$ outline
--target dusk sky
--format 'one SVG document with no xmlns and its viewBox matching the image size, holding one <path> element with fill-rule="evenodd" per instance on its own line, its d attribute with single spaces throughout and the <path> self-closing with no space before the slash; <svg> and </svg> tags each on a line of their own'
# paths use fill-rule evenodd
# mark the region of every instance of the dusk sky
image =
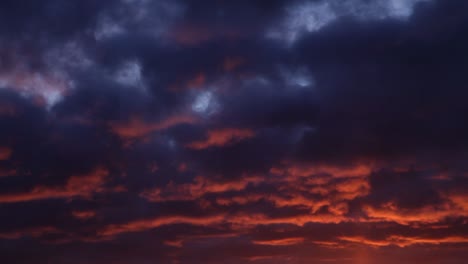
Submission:
<svg viewBox="0 0 468 264">
<path fill-rule="evenodd" d="M 327 264 L 468 264 L 468 0 L 19 0 L 0 0 L 0 263 L 9 264 Z"/>
</svg>

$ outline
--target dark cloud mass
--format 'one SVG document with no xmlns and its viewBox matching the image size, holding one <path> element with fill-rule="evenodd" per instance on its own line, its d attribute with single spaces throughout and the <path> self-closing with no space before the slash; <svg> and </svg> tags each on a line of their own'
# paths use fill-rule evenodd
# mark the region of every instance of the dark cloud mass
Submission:
<svg viewBox="0 0 468 264">
<path fill-rule="evenodd" d="M 353 264 L 394 263 L 463 264 L 468 256 L 468 89 L 468 1 L 458 0 L 312 0 L 277 1 L 111 0 L 106 1 L 0 0 L 0 214 L 0 263 L 35 264 L 221 263 L 346 263 Z"/>
</svg>

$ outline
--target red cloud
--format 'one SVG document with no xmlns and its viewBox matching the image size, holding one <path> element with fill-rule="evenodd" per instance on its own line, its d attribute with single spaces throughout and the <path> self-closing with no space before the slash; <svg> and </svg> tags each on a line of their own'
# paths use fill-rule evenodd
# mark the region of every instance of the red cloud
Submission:
<svg viewBox="0 0 468 264">
<path fill-rule="evenodd" d="M 240 57 L 227 57 L 224 61 L 223 67 L 226 72 L 231 72 L 235 70 L 246 62 L 246 61 L 244 58 Z"/>
<path fill-rule="evenodd" d="M 169 240 L 164 241 L 164 244 L 174 247 L 183 247 L 185 243 L 195 242 L 212 239 L 223 239 L 239 237 L 240 233 L 220 233 L 218 234 L 208 234 L 181 236 L 181 237 L 177 239 Z"/>
<path fill-rule="evenodd" d="M 102 168 L 98 168 L 88 174 L 69 177 L 70 178 L 65 186 L 58 187 L 40 186 L 35 187 L 31 191 L 22 193 L 5 194 L 0 195 L 0 203 L 12 203 L 50 199 L 60 199 L 80 197 L 83 198 L 88 198 L 95 193 L 103 192 L 106 190 L 104 186 L 106 182 L 105 179 L 108 175 L 108 171 Z"/>
<path fill-rule="evenodd" d="M 139 118 L 134 118 L 127 122 L 115 122 L 110 124 L 110 127 L 113 132 L 119 136 L 124 139 L 137 139 L 142 138 L 151 134 L 151 133 L 167 129 L 174 126 L 182 124 L 192 124 L 196 122 L 196 120 L 193 116 L 185 115 L 176 115 L 167 118 L 159 122 L 147 122 Z"/>
<path fill-rule="evenodd" d="M 398 208 L 394 203 L 390 202 L 377 208 L 372 206 L 364 206 L 363 210 L 372 221 L 393 222 L 403 225 L 409 225 L 415 223 L 428 224 L 433 223 L 437 223 L 449 217 L 468 217 L 468 211 L 463 208 L 449 203 L 445 203 L 441 205 L 433 206 L 435 205 L 430 205 L 420 208 L 408 209 Z"/>
<path fill-rule="evenodd" d="M 354 221 L 342 216 L 338 216 L 330 214 L 307 214 L 291 216 L 283 217 L 270 217 L 264 214 L 241 214 L 243 215 L 232 216 L 226 221 L 231 224 L 240 229 L 251 228 L 260 225 L 275 225 L 279 224 L 284 225 L 292 225 L 302 227 L 308 223 L 331 223 L 336 224 L 344 222 Z"/>
<path fill-rule="evenodd" d="M 324 165 L 318 164 L 319 165 L 299 164 L 290 164 L 286 163 L 284 167 L 273 167 L 271 170 L 272 173 L 277 174 L 285 174 L 292 178 L 316 176 L 319 175 L 329 175 L 335 178 L 368 177 L 372 172 L 372 166 L 367 164 L 359 164 L 352 166 L 343 167 L 337 166 Z"/>
<path fill-rule="evenodd" d="M 94 211 L 73 211 L 72 214 L 75 218 L 82 220 L 87 220 L 95 217 L 96 216 L 96 212 Z"/>
<path fill-rule="evenodd" d="M 229 129 L 225 129 L 209 131 L 206 139 L 205 140 L 193 142 L 187 145 L 190 148 L 199 150 L 204 149 L 211 147 L 220 147 L 234 143 L 246 139 L 251 138 L 255 136 L 255 134 L 252 130 L 248 129 L 240 129 L 233 128 Z"/>
<path fill-rule="evenodd" d="M 70 88 L 70 83 L 64 75 L 58 72 L 50 71 L 39 72 L 28 70 L 22 62 L 20 58 L 15 58 L 15 65 L 9 69 L 0 71 L 0 83 L 4 86 L 17 92 L 26 95 L 34 100 L 38 105 L 42 106 L 51 105 L 55 103 L 69 92 Z M 9 114 L 14 114 L 12 107 L 0 110 L 0 114 L 5 111 Z"/>
<path fill-rule="evenodd" d="M 187 87 L 190 88 L 198 88 L 204 85 L 206 81 L 206 77 L 205 74 L 201 73 L 195 77 L 187 82 Z"/>
<path fill-rule="evenodd" d="M 6 160 L 10 159 L 12 152 L 13 151 L 9 148 L 4 147 L 0 147 L 0 161 L 5 160 Z"/>
<path fill-rule="evenodd" d="M 157 228 L 164 226 L 178 224 L 187 224 L 197 226 L 214 226 L 224 224 L 230 225 L 233 231 L 244 231 L 253 227 L 261 225 L 278 225 L 276 224 L 302 226 L 308 223 L 340 223 L 348 220 L 343 217 L 331 215 L 301 215 L 297 216 L 273 218 L 262 214 L 248 214 L 231 215 L 217 214 L 219 215 L 197 217 L 191 216 L 173 216 L 159 217 L 152 219 L 137 220 L 122 224 L 117 224 L 109 225 L 97 233 L 101 237 L 105 237 L 112 236 L 124 233 L 140 232 Z"/>
<path fill-rule="evenodd" d="M 236 31 L 228 28 L 224 28 L 221 30 L 215 28 L 211 28 L 205 25 L 187 24 L 180 24 L 172 29 L 172 31 L 169 31 L 167 35 L 170 39 L 178 44 L 186 46 L 192 46 L 201 44 L 209 41 L 215 38 L 223 37 L 231 39 L 238 38 L 240 34 Z"/>
<path fill-rule="evenodd" d="M 358 237 L 339 237 L 340 240 L 348 242 L 363 244 L 375 247 L 383 247 L 393 245 L 400 247 L 406 247 L 414 245 L 426 244 L 435 245 L 455 243 L 468 243 L 468 237 L 456 236 L 437 238 L 408 237 L 395 235 L 392 235 L 382 240 L 375 240 L 357 236 Z"/>
<path fill-rule="evenodd" d="M 172 183 L 164 188 L 157 188 L 143 192 L 141 196 L 152 202 L 175 201 L 195 200 L 200 198 L 209 193 L 222 193 L 232 191 L 240 191 L 246 188 L 250 184 L 255 184 L 261 181 L 261 177 L 249 176 L 238 181 L 230 182 L 216 182 L 203 177 L 197 177 L 193 183 L 182 184 L 178 185 Z"/>
<path fill-rule="evenodd" d="M 285 216 L 278 215 L 274 216 L 261 213 L 240 213 L 205 216 L 198 218 L 183 216 L 162 217 L 148 220 L 138 220 L 125 224 L 108 226 L 100 235 L 105 236 L 129 232 L 137 232 L 155 228 L 165 225 L 178 224 L 182 223 L 194 225 L 220 226 L 230 226 L 232 231 L 239 232 L 248 232 L 257 226 L 272 225 L 286 225 L 302 227 L 309 223 L 334 224 L 352 222 L 358 224 L 368 224 L 369 222 L 394 223 L 414 228 L 426 224 L 438 224 L 448 217 L 468 217 L 467 211 L 466 195 L 449 193 L 445 195 L 445 203 L 435 206 L 426 206 L 419 208 L 408 209 L 398 208 L 394 203 L 388 203 L 378 207 L 363 204 L 359 215 L 349 216 L 350 202 L 359 197 L 366 197 L 371 191 L 368 175 L 371 171 L 369 167 L 362 165 L 351 166 L 346 168 L 323 166 L 311 167 L 299 170 L 295 168 L 273 169 L 271 175 L 265 176 L 246 176 L 235 181 L 223 182 L 218 182 L 202 177 L 198 177 L 191 183 L 177 185 L 172 183 L 163 188 L 158 188 L 146 191 L 140 195 L 151 202 L 184 201 L 201 202 L 208 193 L 217 206 L 245 205 L 262 201 L 271 203 L 277 208 L 294 207 L 308 209 L 309 213 L 301 213 Z M 351 242 L 365 244 L 378 247 L 392 245 L 403 247 L 419 244 L 460 243 L 465 243 L 466 239 L 462 236 L 452 236 L 441 239 L 429 239 L 418 237 L 406 237 L 393 235 L 384 240 L 374 240 L 351 236 L 342 236 L 338 239 L 344 242 Z M 284 240 L 280 239 L 268 241 L 254 240 L 255 244 L 283 245 L 300 243 L 300 240 Z M 319 241 L 323 246 L 336 248 L 343 246 L 337 241 Z M 265 193 L 254 191 L 261 186 L 268 186 L 276 191 Z M 315 189 L 321 189 L 315 193 Z"/>
<path fill-rule="evenodd" d="M 122 233 L 135 232 L 139 232 L 160 227 L 162 226 L 176 224 L 187 224 L 201 226 L 206 226 L 218 224 L 224 221 L 224 216 L 220 215 L 213 216 L 200 217 L 180 216 L 170 216 L 151 219 L 138 220 L 131 222 L 123 224 L 117 225 L 110 225 L 105 228 L 99 232 L 99 235 L 104 237 L 117 235 Z"/>
<path fill-rule="evenodd" d="M 234 181 L 218 182 L 202 177 L 195 178 L 194 182 L 179 185 L 172 183 L 162 188 L 154 188 L 144 192 L 140 195 L 151 202 L 186 201 L 202 202 L 207 194 L 214 198 L 214 203 L 219 206 L 245 205 L 261 201 L 268 202 L 279 208 L 294 207 L 309 210 L 310 215 L 300 215 L 289 218 L 273 218 L 262 215 L 238 215 L 229 219 L 228 223 L 239 225 L 274 224 L 289 224 L 301 226 L 309 222 L 324 223 L 336 223 L 357 221 L 346 216 L 349 210 L 349 202 L 359 197 L 363 197 L 369 194 L 370 188 L 367 177 L 362 176 L 361 173 L 370 171 L 360 166 L 344 169 L 326 167 L 327 171 L 338 172 L 338 176 L 327 174 L 323 180 L 314 181 L 315 175 L 304 175 L 290 174 L 267 176 L 245 176 Z M 259 185 L 266 186 L 276 189 L 276 191 L 265 193 L 261 191 L 257 192 L 255 190 Z M 323 174 L 324 169 L 318 168 L 313 170 L 309 169 L 315 173 Z M 327 211 L 318 212 L 327 207 Z M 252 189 L 247 191 L 248 185 Z"/>
<path fill-rule="evenodd" d="M 448 200 L 459 210 L 463 212 L 467 212 L 466 215 L 468 215 L 468 194 L 460 193 L 450 193 L 445 195 L 447 200 Z"/>
<path fill-rule="evenodd" d="M 260 245 L 279 246 L 287 246 L 299 244 L 303 243 L 305 240 L 304 238 L 300 237 L 295 237 L 291 238 L 288 238 L 272 240 L 255 240 L 251 242 L 254 244 Z"/>
<path fill-rule="evenodd" d="M 39 227 L 37 228 L 30 228 L 22 230 L 3 233 L 0 233 L 0 239 L 18 239 L 24 237 L 31 237 L 36 238 L 40 237 L 44 235 L 53 233 L 56 234 L 61 233 L 61 231 L 54 227 Z"/>
<path fill-rule="evenodd" d="M 3 177 L 13 176 L 17 175 L 17 170 L 13 169 L 7 170 L 0 169 L 0 178 Z"/>
</svg>

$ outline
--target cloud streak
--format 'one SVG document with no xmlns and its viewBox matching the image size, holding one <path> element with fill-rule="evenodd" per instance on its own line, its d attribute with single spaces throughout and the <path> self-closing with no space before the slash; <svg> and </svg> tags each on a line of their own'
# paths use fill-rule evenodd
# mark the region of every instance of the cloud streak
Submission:
<svg viewBox="0 0 468 264">
<path fill-rule="evenodd" d="M 49 199 L 65 199 L 69 198 L 71 199 L 79 197 L 80 198 L 90 198 L 93 194 L 105 191 L 104 187 L 105 183 L 105 179 L 108 175 L 108 171 L 102 168 L 98 168 L 88 174 L 70 177 L 65 186 L 56 187 L 42 186 L 37 186 L 28 192 L 20 193 L 4 194 L 0 196 L 0 203 L 12 203 L 25 202 Z"/>
</svg>

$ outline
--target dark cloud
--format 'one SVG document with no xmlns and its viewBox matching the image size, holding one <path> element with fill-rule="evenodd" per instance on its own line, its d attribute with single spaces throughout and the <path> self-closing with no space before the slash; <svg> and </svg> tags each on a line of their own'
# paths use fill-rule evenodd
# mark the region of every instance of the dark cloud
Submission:
<svg viewBox="0 0 468 264">
<path fill-rule="evenodd" d="M 2 2 L 0 6 L 2 21 L 1 31 L 5 34 L 13 36 L 17 36 L 21 39 L 29 39 L 30 41 L 38 37 L 67 37 L 83 33 L 89 27 L 95 24 L 98 14 L 105 9 L 113 6 L 116 1 L 104 1 L 100 2 L 88 1 L 76 1 L 64 3 L 60 1 L 51 0 L 39 3 L 35 1 L 26 0 L 22 1 L 11 1 L 7 0 Z"/>
<path fill-rule="evenodd" d="M 404 24 L 388 21 L 372 24 L 353 22 L 339 23 L 307 38 L 298 43 L 298 51 L 314 71 L 320 89 L 318 93 L 320 98 L 321 110 L 318 133 L 305 138 L 304 151 L 313 155 L 316 150 L 318 156 L 323 149 L 336 149 L 339 153 L 329 154 L 337 157 L 341 155 L 370 158 L 407 155 L 437 155 L 463 152 L 466 144 L 464 135 L 467 128 L 461 121 L 467 110 L 462 99 L 466 96 L 463 86 L 465 75 L 459 71 L 465 64 L 462 45 L 467 39 L 459 32 L 452 32 L 452 27 L 462 30 L 462 15 L 456 15 L 463 4 L 455 8 L 454 4 L 436 3 L 426 10 L 418 10 L 411 21 Z M 442 17 L 453 8 L 455 25 L 435 25 L 431 22 L 437 17 Z"/>
<path fill-rule="evenodd" d="M 76 1 L 1 1 L 0 7 L 0 211 L 6 216 L 0 219 L 0 259 L 6 263 L 161 263 L 354 263 L 358 261 L 369 263 L 463 263 L 466 257 L 468 210 L 468 169 L 466 165 L 468 138 L 466 91 L 468 6 L 465 1 L 419 0 L 379 1 L 348 0 L 344 1 L 148 1 L 144 0 Z"/>
</svg>

